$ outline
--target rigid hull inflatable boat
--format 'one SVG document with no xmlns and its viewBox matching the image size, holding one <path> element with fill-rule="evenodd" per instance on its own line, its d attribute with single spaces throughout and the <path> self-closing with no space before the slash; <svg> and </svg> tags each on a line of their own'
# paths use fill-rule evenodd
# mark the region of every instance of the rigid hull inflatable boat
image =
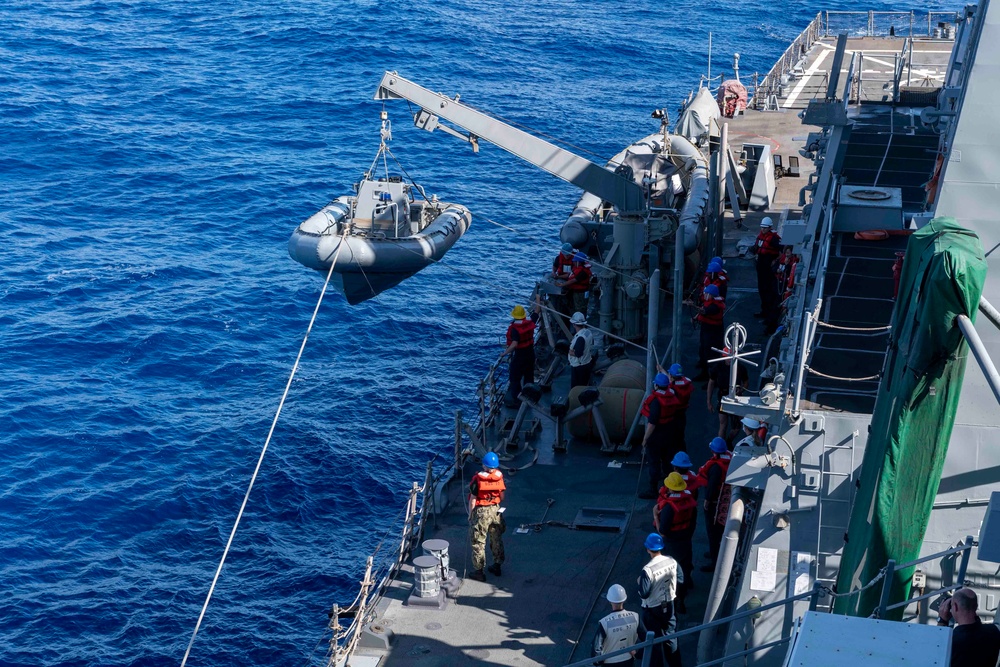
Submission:
<svg viewBox="0 0 1000 667">
<path fill-rule="evenodd" d="M 420 186 L 393 175 L 374 176 L 376 165 L 389 154 L 386 143 L 391 134 L 387 120 L 383 120 L 382 142 L 372 167 L 355 186 L 356 195 L 339 197 L 299 225 L 290 238 L 289 253 L 292 258 L 307 267 L 327 273 L 333 267 L 335 282 L 352 305 L 362 302 L 394 286 L 442 257 L 471 226 L 471 212 L 465 207 L 457 204 L 441 202 L 434 195 L 428 199 Z"/>
</svg>

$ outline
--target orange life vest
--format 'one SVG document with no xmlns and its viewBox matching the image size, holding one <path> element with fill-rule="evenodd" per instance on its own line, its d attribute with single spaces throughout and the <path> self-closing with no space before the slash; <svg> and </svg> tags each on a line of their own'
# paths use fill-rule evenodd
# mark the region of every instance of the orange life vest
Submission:
<svg viewBox="0 0 1000 667">
<path fill-rule="evenodd" d="M 687 486 L 686 490 L 694 496 L 699 488 L 706 485 L 706 480 L 702 479 L 698 474 L 690 472 L 685 473 L 680 473 L 682 478 L 685 480 Z"/>
<path fill-rule="evenodd" d="M 679 533 L 689 530 L 693 525 L 696 513 L 697 503 L 691 494 L 687 490 L 680 492 L 673 492 L 668 495 L 665 503 L 673 508 L 673 523 L 668 527 L 661 526 L 661 530 L 665 530 L 669 533 Z"/>
<path fill-rule="evenodd" d="M 656 389 L 644 402 L 642 407 L 641 414 L 649 419 L 650 415 L 649 407 L 654 400 L 660 404 L 659 419 L 654 425 L 662 425 L 671 422 L 680 406 L 680 402 L 674 393 L 669 389 Z"/>
<path fill-rule="evenodd" d="M 561 252 L 560 252 L 553 262 L 553 273 L 557 276 L 563 278 L 568 278 L 572 272 L 573 265 L 572 260 L 573 254 L 567 255 Z"/>
<path fill-rule="evenodd" d="M 693 381 L 686 377 L 682 377 L 675 381 L 671 381 L 670 387 L 674 392 L 680 403 L 680 409 L 687 409 L 694 389 Z"/>
<path fill-rule="evenodd" d="M 590 269 L 587 264 L 581 263 L 573 265 L 571 278 L 573 282 L 565 286 L 567 290 L 575 292 L 582 292 L 590 289 L 591 278 L 592 274 Z"/>
<path fill-rule="evenodd" d="M 726 307 L 725 301 L 720 297 L 713 297 L 705 301 L 703 308 L 708 308 L 710 305 L 718 307 L 712 309 L 712 312 L 700 313 L 697 316 L 697 320 L 703 324 L 716 325 L 721 326 L 724 322 L 724 315 Z"/>
<path fill-rule="evenodd" d="M 773 231 L 769 230 L 760 232 L 755 242 L 758 257 L 762 257 L 774 260 L 780 253 L 780 237 Z"/>
<path fill-rule="evenodd" d="M 475 496 L 475 501 L 473 507 L 498 505 L 501 501 L 501 493 L 506 489 L 502 475 L 499 471 L 481 471 L 476 474 L 470 486 Z"/>
<path fill-rule="evenodd" d="M 526 318 L 512 322 L 507 331 L 506 338 L 508 347 L 513 341 L 512 332 L 516 330 L 518 333 L 519 339 L 515 349 L 524 349 L 533 346 L 534 338 L 535 323 L 530 318 Z"/>
</svg>

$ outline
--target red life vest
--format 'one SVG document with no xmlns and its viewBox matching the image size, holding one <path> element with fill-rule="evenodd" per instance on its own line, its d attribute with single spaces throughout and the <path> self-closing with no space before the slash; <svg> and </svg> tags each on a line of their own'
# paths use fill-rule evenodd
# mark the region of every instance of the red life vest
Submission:
<svg viewBox="0 0 1000 667">
<path fill-rule="evenodd" d="M 501 501 L 501 493 L 506 489 L 502 475 L 499 471 L 481 471 L 476 474 L 470 486 L 475 495 L 475 502 L 473 507 L 498 505 Z"/>
<path fill-rule="evenodd" d="M 506 338 L 508 347 L 513 341 L 512 332 L 516 330 L 518 333 L 519 339 L 515 349 L 524 349 L 533 346 L 534 338 L 535 323 L 529 317 L 522 320 L 515 320 L 508 328 Z"/>
<path fill-rule="evenodd" d="M 709 285 L 715 285 L 718 289 L 721 297 L 725 298 L 728 288 L 728 276 L 723 272 L 721 272 L 714 274 L 708 272 L 704 273 L 703 288 Z"/>
<path fill-rule="evenodd" d="M 776 258 L 780 253 L 780 237 L 774 231 L 768 230 L 759 233 L 755 243 L 758 257 L 762 257 L 772 259 Z"/>
<path fill-rule="evenodd" d="M 680 409 L 687 409 L 692 394 L 694 390 L 693 382 L 688 378 L 682 376 L 679 380 L 671 380 L 670 387 L 674 392 L 680 403 Z"/>
<path fill-rule="evenodd" d="M 677 411 L 680 407 L 680 402 L 674 393 L 669 389 L 656 389 L 644 402 L 642 407 L 641 414 L 649 419 L 650 415 L 649 406 L 655 400 L 660 404 L 659 419 L 654 425 L 663 425 L 672 421 Z"/>
<path fill-rule="evenodd" d="M 705 313 L 698 313 L 697 320 L 703 324 L 716 325 L 720 326 L 723 325 L 724 315 L 726 307 L 725 301 L 720 297 L 713 297 L 706 300 L 703 309 L 712 306 L 718 307 L 711 310 L 715 312 Z"/>
<path fill-rule="evenodd" d="M 567 290 L 575 292 L 582 292 L 590 289 L 591 275 L 591 270 L 585 263 L 577 263 L 572 268 L 572 275 L 569 277 L 574 281 L 564 286 Z"/>
<path fill-rule="evenodd" d="M 691 494 L 687 490 L 680 492 L 673 492 L 668 495 L 665 503 L 673 508 L 673 521 L 669 527 L 665 527 L 661 526 L 661 530 L 665 529 L 670 533 L 678 533 L 689 530 L 693 525 L 696 514 L 697 503 Z"/>
<path fill-rule="evenodd" d="M 573 265 L 572 260 L 573 254 L 567 255 L 561 252 L 560 252 L 553 262 L 553 273 L 560 278 L 568 278 L 572 272 Z"/>
<path fill-rule="evenodd" d="M 706 486 L 708 482 L 708 474 L 714 466 L 718 466 L 722 467 L 724 477 L 728 470 L 732 456 L 730 452 L 722 454 L 714 453 L 712 457 L 699 469 L 698 476 L 701 480 L 700 486 Z"/>
<path fill-rule="evenodd" d="M 690 472 L 684 473 L 680 473 L 682 478 L 685 480 L 687 486 L 686 490 L 694 496 L 699 488 L 706 485 L 706 480 L 701 478 L 698 474 Z"/>
</svg>

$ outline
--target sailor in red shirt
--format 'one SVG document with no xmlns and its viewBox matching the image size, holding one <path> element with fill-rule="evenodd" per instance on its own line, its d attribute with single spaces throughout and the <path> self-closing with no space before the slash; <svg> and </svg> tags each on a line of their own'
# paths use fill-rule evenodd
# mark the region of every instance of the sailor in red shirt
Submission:
<svg viewBox="0 0 1000 667">
<path fill-rule="evenodd" d="M 566 290 L 571 299 L 572 307 L 574 311 L 583 313 L 586 317 L 588 310 L 587 294 L 591 286 L 592 270 L 587 255 L 582 252 L 578 252 L 574 255 L 570 277 L 557 284 Z"/>
<path fill-rule="evenodd" d="M 687 411 L 694 388 L 693 380 L 683 375 L 683 369 L 680 364 L 675 363 L 670 366 L 667 372 L 670 379 L 670 387 L 674 392 L 680 402 L 680 407 L 674 420 L 674 434 L 672 444 L 674 451 L 681 450 L 686 450 L 686 443 L 685 436 Z"/>
<path fill-rule="evenodd" d="M 724 345 L 724 316 L 726 308 L 725 300 L 720 297 L 718 288 L 714 285 L 710 285 L 704 288 L 703 296 L 704 300 L 698 313 L 692 320 L 699 323 L 701 330 L 700 334 L 699 357 L 698 367 L 702 370 L 697 379 L 708 379 L 708 360 L 719 355 L 712 348 L 722 349 Z"/>
<path fill-rule="evenodd" d="M 509 369 L 509 381 L 506 401 L 509 406 L 518 406 L 517 399 L 523 384 L 534 382 L 534 364 L 535 360 L 534 345 L 535 324 L 540 314 L 540 305 L 537 299 L 532 313 L 529 318 L 524 307 L 520 305 L 515 306 L 511 312 L 512 322 L 507 329 L 504 355 L 512 354 Z"/>
<path fill-rule="evenodd" d="M 684 574 L 683 583 L 678 583 L 675 601 L 675 610 L 680 613 L 686 613 L 685 598 L 692 583 L 690 575 L 693 568 L 692 539 L 695 526 L 697 503 L 691 494 L 686 489 L 686 484 L 679 473 L 673 472 L 664 479 L 664 485 L 669 491 L 658 517 L 658 529 L 664 540 L 664 553 L 676 560 Z"/>
<path fill-rule="evenodd" d="M 640 498 L 651 499 L 657 497 L 657 491 L 660 481 L 665 476 L 664 471 L 666 466 L 667 454 L 671 445 L 670 439 L 673 433 L 672 422 L 680 406 L 680 401 L 669 387 L 669 377 L 663 373 L 658 373 L 654 380 L 654 391 L 645 399 L 640 413 L 647 418 L 642 445 L 649 476 L 649 487 L 638 494 Z"/>
<path fill-rule="evenodd" d="M 555 285 L 559 285 L 570 277 L 572 273 L 573 263 L 573 258 L 576 253 L 571 244 L 565 242 L 561 248 L 560 252 L 553 261 L 551 277 Z M 564 293 L 557 295 L 551 295 L 550 300 L 552 304 L 558 312 L 568 316 L 571 311 L 572 297 L 568 294 Z"/>
<path fill-rule="evenodd" d="M 731 456 L 726 441 L 720 437 L 715 437 L 708 446 L 714 455 L 699 469 L 698 476 L 702 479 L 706 492 L 703 506 L 709 545 L 710 563 L 700 569 L 706 573 L 714 570 L 726 521 L 728 516 L 730 488 L 725 482 L 731 460 Z"/>
<path fill-rule="evenodd" d="M 708 264 L 703 281 L 703 288 L 711 284 L 715 285 L 719 290 L 720 296 L 725 299 L 727 295 L 728 285 L 728 275 L 722 268 L 722 264 L 714 261 Z"/>
<path fill-rule="evenodd" d="M 754 316 L 764 318 L 769 329 L 777 323 L 777 297 L 771 265 L 781 252 L 781 240 L 778 234 L 773 231 L 773 223 L 770 217 L 764 217 L 760 224 L 761 229 L 750 252 L 756 255 L 756 262 L 758 289 L 759 296 L 761 303 L 761 311 Z"/>
</svg>

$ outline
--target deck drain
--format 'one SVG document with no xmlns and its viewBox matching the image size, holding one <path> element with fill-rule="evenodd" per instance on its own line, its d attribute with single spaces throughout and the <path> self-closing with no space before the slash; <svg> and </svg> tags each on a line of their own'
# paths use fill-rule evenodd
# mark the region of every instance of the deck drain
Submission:
<svg viewBox="0 0 1000 667">
<path fill-rule="evenodd" d="M 435 622 L 428 622 L 424 627 L 428 630 L 438 630 L 442 628 L 442 624 Z"/>
</svg>

